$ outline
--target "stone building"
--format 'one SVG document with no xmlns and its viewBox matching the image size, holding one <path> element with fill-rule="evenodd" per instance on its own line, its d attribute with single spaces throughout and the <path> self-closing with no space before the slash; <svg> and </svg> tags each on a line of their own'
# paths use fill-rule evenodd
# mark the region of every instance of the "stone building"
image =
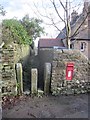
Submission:
<svg viewBox="0 0 90 120">
<path fill-rule="evenodd" d="M 84 53 L 90 60 L 90 51 L 89 53 L 90 49 L 89 47 L 90 45 L 90 12 L 89 14 L 90 10 L 90 2 L 85 1 L 84 4 L 83 10 L 81 14 L 79 16 L 78 13 L 75 11 L 73 11 L 71 15 L 71 24 L 70 22 L 71 26 L 71 48 L 73 49 L 77 49 Z M 64 46 L 67 47 L 65 36 L 66 35 L 62 34 L 62 32 L 57 36 L 57 38 L 61 38 L 63 43 L 64 43 Z M 66 30 L 64 27 L 62 31 L 64 32 L 66 32 Z M 74 34 L 75 33 L 77 34 Z"/>
</svg>

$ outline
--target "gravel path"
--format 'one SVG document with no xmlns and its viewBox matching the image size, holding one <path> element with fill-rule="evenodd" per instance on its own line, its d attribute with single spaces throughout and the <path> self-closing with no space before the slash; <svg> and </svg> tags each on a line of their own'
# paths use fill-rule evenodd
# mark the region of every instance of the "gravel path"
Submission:
<svg viewBox="0 0 90 120">
<path fill-rule="evenodd" d="M 16 103 L 13 104 L 15 105 L 11 105 L 6 108 L 6 107 L 2 109 L 3 114 L 3 118 L 88 118 L 88 94 L 81 94 L 79 95 L 74 95 L 76 96 L 72 95 L 68 96 L 62 95 L 54 97 L 56 96 L 54 96 L 48 95 L 50 96 L 44 96 L 41 98 L 35 97 L 33 98 L 29 96 L 25 96 L 20 98 Z"/>
</svg>

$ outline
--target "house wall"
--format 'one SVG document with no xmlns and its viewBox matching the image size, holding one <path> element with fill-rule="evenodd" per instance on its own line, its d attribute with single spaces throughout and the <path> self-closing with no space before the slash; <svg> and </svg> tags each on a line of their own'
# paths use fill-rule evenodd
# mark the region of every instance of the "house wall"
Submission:
<svg viewBox="0 0 90 120">
<path fill-rule="evenodd" d="M 0 22 L 0 46 L 2 42 L 2 24 Z"/>
<path fill-rule="evenodd" d="M 88 57 L 90 60 L 90 40 L 88 43 Z"/>
<path fill-rule="evenodd" d="M 90 41 L 86 40 L 77 40 L 71 43 L 74 44 L 74 49 L 80 50 L 83 54 L 90 59 L 90 51 L 89 53 L 90 49 Z M 85 51 L 81 51 L 80 47 L 81 49 L 81 43 L 83 43 L 84 42 L 86 44 L 84 50 Z M 67 47 L 66 42 L 66 40 L 63 40 L 65 47 Z"/>
<path fill-rule="evenodd" d="M 90 59 L 90 53 L 89 50 L 90 52 L 90 47 L 89 47 L 90 45 L 90 41 L 81 40 L 77 40 L 74 44 L 74 49 L 80 50 L 81 52 Z M 86 44 L 84 48 L 84 51 L 81 51 L 80 47 L 81 49 L 81 43 L 83 43 L 84 42 Z"/>
<path fill-rule="evenodd" d="M 66 38 L 65 40 L 64 38 L 63 43 L 66 48 L 67 48 Z"/>
</svg>

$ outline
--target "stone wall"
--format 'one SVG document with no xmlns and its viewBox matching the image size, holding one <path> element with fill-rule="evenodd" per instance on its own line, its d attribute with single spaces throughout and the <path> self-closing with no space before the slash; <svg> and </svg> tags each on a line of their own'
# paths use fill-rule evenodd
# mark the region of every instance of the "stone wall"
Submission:
<svg viewBox="0 0 90 120">
<path fill-rule="evenodd" d="M 45 63 L 52 63 L 53 57 L 53 49 L 51 48 L 41 48 L 40 50 L 39 48 L 38 56 L 39 66 L 38 71 L 39 69 L 39 85 L 40 87 L 44 86 L 44 67 Z M 44 89 L 43 87 L 42 89 Z"/>
<path fill-rule="evenodd" d="M 79 52 L 81 51 L 75 50 L 54 50 L 54 54 L 53 58 L 52 67 L 51 84 L 51 90 L 52 94 L 56 95 L 60 93 L 61 94 L 69 94 L 82 93 L 86 92 L 90 90 L 90 73 L 89 75 L 90 67 L 90 63 L 86 57 L 81 53 Z M 68 62 L 73 62 L 74 64 L 74 70 L 73 79 L 70 81 L 66 80 L 66 66 Z"/>
<path fill-rule="evenodd" d="M 21 45 L 21 46 L 17 44 L 15 44 L 13 45 L 14 49 L 15 63 L 16 63 L 21 60 L 23 63 L 27 58 L 29 54 L 30 56 L 30 46 L 28 45 Z"/>
<path fill-rule="evenodd" d="M 0 48 L 0 91 L 1 91 L 1 90 L 2 86 L 1 88 L 2 84 L 2 50 Z M 0 92 L 0 93 L 1 93 L 1 92 Z"/>
<path fill-rule="evenodd" d="M 25 45 L 19 46 L 21 45 L 15 44 L 11 44 L 6 47 L 5 48 L 3 47 L 1 51 L 1 58 L 2 66 L 0 63 L 1 72 L 2 76 L 0 77 L 2 77 L 2 81 L 1 80 L 0 82 L 2 82 L 2 91 L 2 95 L 13 94 L 17 94 L 17 82 L 16 77 L 15 64 L 18 62 L 22 62 L 22 63 L 26 61 L 28 54 L 30 54 L 30 47 Z"/>
<path fill-rule="evenodd" d="M 4 48 L 6 49 L 2 49 L 2 95 L 12 94 L 16 94 L 16 79 L 15 70 L 14 55 L 14 49 L 12 48 L 6 48 L 8 49 Z"/>
</svg>

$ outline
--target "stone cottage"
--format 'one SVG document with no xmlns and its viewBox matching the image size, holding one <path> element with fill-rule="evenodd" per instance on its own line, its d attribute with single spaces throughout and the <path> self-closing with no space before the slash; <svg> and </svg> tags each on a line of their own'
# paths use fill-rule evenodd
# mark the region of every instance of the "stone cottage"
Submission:
<svg viewBox="0 0 90 120">
<path fill-rule="evenodd" d="M 79 15 L 78 14 L 76 11 L 73 11 L 71 15 L 71 24 L 70 22 L 71 26 L 71 37 L 72 35 L 71 40 L 71 48 L 73 49 L 77 49 L 84 53 L 84 55 L 86 55 L 90 60 L 90 51 L 89 53 L 90 47 L 89 49 L 90 43 L 90 2 L 84 2 L 84 5 L 82 13 Z M 66 32 L 66 30 L 64 27 L 62 31 L 57 37 L 57 38 L 61 38 L 64 45 L 65 46 L 67 47 L 66 40 L 64 39 L 65 37 L 65 35 L 61 33 Z M 72 34 L 77 33 L 74 35 Z"/>
</svg>

